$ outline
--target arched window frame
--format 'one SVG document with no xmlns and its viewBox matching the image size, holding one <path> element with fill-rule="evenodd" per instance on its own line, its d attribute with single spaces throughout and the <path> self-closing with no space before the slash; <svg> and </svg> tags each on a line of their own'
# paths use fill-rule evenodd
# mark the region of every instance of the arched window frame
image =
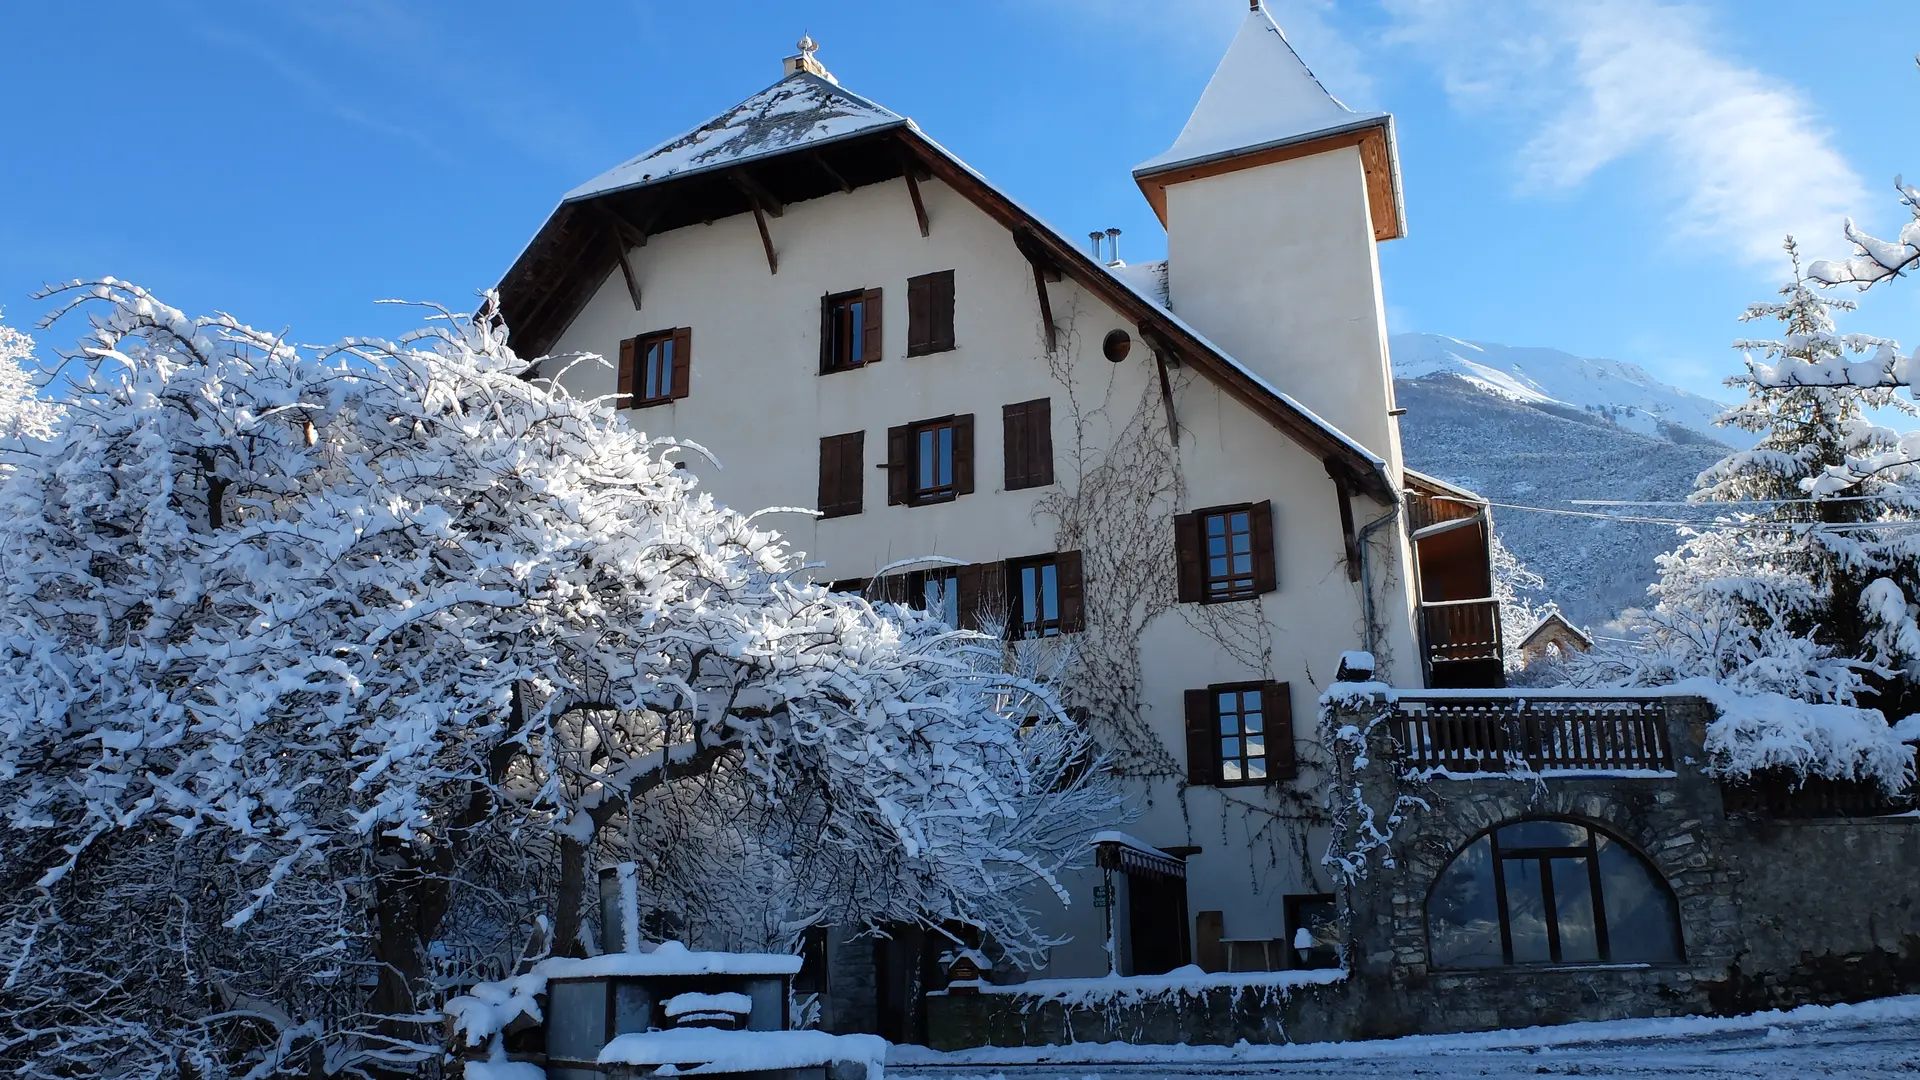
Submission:
<svg viewBox="0 0 1920 1080">
<path fill-rule="evenodd" d="M 1647 870 L 1653 886 L 1661 893 L 1675 920 L 1675 963 L 1685 963 L 1686 948 L 1684 926 L 1680 920 L 1678 899 L 1659 864 L 1641 847 L 1609 827 L 1587 819 L 1563 814 L 1534 814 L 1505 820 L 1484 828 L 1453 849 L 1428 886 L 1420 911 L 1430 967 L 1441 970 L 1502 970 L 1494 967 L 1460 967 L 1440 965 L 1434 961 L 1432 911 L 1435 894 L 1446 879 L 1448 870 L 1482 839 L 1490 845 L 1489 854 L 1495 889 L 1494 904 L 1498 916 L 1504 968 L 1602 966 L 1615 963 L 1608 938 L 1605 891 L 1601 884 L 1598 839 L 1603 836 L 1636 859 Z M 1558 958 L 1558 918 L 1550 891 L 1545 898 L 1554 917 L 1548 921 L 1551 959 L 1545 962 L 1514 962 L 1509 902 L 1505 889 L 1505 860 L 1512 858 L 1571 856 L 1577 852 L 1586 858 L 1592 899 L 1595 936 L 1601 957 L 1588 961 L 1565 961 Z M 1498 836 L 1500 831 L 1531 822 L 1561 822 L 1579 827 L 1587 831 L 1586 847 L 1502 849 Z"/>
</svg>

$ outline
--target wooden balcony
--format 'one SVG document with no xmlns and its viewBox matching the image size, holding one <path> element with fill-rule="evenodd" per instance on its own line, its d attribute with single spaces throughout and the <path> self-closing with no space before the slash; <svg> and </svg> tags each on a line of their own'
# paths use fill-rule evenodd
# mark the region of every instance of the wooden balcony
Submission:
<svg viewBox="0 0 1920 1080">
<path fill-rule="evenodd" d="M 1533 772 L 1649 770 L 1671 771 L 1673 758 L 1662 704 L 1629 700 L 1594 701 L 1508 698 L 1477 701 L 1457 699 L 1402 700 L 1391 723 L 1410 770 L 1439 769 L 1462 773 L 1511 771 L 1523 762 Z"/>
</svg>

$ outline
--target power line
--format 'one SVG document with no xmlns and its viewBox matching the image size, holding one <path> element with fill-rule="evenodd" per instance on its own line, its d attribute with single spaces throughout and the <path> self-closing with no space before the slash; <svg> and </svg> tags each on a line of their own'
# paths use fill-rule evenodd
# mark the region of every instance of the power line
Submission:
<svg viewBox="0 0 1920 1080">
<path fill-rule="evenodd" d="M 1436 501 L 1448 501 L 1477 506 L 1632 524 L 1643 524 L 1716 531 L 1809 531 L 1842 532 L 1861 530 L 1902 530 L 1920 527 L 1920 520 L 1885 522 L 1744 522 L 1710 521 L 1572 510 L 1488 501 L 1478 501 L 1449 496 L 1430 496 Z"/>
</svg>

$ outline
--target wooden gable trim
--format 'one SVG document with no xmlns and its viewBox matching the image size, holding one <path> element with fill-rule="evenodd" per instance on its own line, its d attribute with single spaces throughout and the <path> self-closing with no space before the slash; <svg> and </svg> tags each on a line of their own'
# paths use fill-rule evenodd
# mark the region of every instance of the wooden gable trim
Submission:
<svg viewBox="0 0 1920 1080">
<path fill-rule="evenodd" d="M 1368 201 L 1376 242 L 1404 236 L 1391 154 L 1387 142 L 1385 124 L 1293 144 L 1274 147 L 1137 177 L 1137 183 L 1164 227 L 1167 223 L 1166 190 L 1167 186 L 1305 157 L 1347 147 L 1358 147 L 1365 175 Z"/>
<path fill-rule="evenodd" d="M 895 134 L 917 156 L 933 176 L 966 197 L 989 216 L 1014 233 L 1030 262 L 1041 256 L 1137 325 L 1151 328 L 1169 347 L 1168 363 L 1188 363 L 1290 438 L 1318 454 L 1341 461 L 1356 478 L 1359 489 L 1384 502 L 1391 502 L 1395 495 L 1376 461 L 1318 425 L 1249 374 L 1227 361 L 1156 307 L 1124 286 L 1085 253 L 1035 222 L 1022 208 L 912 130 Z"/>
</svg>

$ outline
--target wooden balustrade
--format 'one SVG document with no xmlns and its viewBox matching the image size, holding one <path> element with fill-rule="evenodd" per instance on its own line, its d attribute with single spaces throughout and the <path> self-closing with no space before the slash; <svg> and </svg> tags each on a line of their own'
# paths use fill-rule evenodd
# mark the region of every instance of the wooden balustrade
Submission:
<svg viewBox="0 0 1920 1080">
<path fill-rule="evenodd" d="M 1582 770 L 1672 770 L 1672 758 L 1664 710 L 1659 702 L 1622 701 L 1504 700 L 1403 700 L 1391 722 L 1408 769 L 1444 769 L 1454 772 L 1503 772 L 1523 764 L 1535 772 Z"/>
<path fill-rule="evenodd" d="M 1483 599 L 1431 602 L 1421 604 L 1425 643 L 1430 661 L 1436 663 L 1471 661 L 1498 660 L 1501 656 L 1497 600 Z"/>
</svg>

